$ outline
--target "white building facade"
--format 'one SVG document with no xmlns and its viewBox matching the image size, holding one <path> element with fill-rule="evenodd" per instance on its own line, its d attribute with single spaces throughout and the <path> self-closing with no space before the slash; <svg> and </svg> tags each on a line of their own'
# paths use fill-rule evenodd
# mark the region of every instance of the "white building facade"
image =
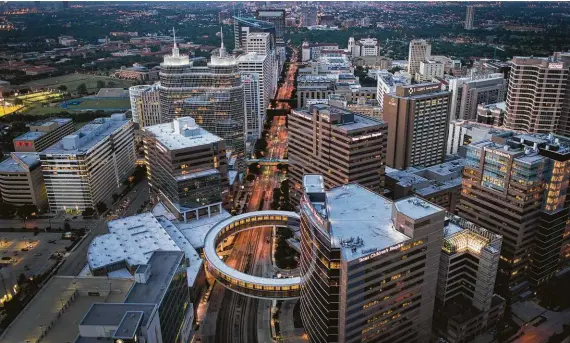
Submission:
<svg viewBox="0 0 570 343">
<path fill-rule="evenodd" d="M 65 210 L 84 210 L 88 208 L 95 208 L 99 202 L 106 202 L 111 196 L 132 173 L 135 166 L 135 159 L 133 129 L 133 122 L 126 119 L 125 114 L 115 114 L 110 117 L 96 119 L 71 135 L 66 136 L 59 142 L 39 154 L 42 165 L 42 170 L 47 192 L 50 211 Z"/>
<path fill-rule="evenodd" d="M 420 63 L 428 59 L 431 54 L 431 45 L 426 41 L 422 39 L 418 40 L 412 40 L 409 45 L 408 64 L 408 71 L 411 75 L 415 75 L 419 71 L 420 67 Z"/>
</svg>

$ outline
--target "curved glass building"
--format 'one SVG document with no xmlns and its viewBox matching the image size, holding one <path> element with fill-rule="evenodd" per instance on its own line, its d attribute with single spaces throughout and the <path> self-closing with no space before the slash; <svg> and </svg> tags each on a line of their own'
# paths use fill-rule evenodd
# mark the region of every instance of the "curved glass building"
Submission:
<svg viewBox="0 0 570 343">
<path fill-rule="evenodd" d="M 171 56 L 165 56 L 164 61 L 161 65 L 160 78 L 160 105 L 162 122 L 170 122 L 179 117 L 189 116 L 195 119 L 196 123 L 208 131 L 224 139 L 228 150 L 232 155 L 237 157 L 237 166 L 239 170 L 244 167 L 243 159 L 245 146 L 245 112 L 244 89 L 241 80 L 236 59 L 232 56 L 227 56 L 222 45 L 219 56 L 212 56 L 210 63 L 205 67 L 194 67 L 186 55 L 180 55 L 175 44 Z"/>
</svg>

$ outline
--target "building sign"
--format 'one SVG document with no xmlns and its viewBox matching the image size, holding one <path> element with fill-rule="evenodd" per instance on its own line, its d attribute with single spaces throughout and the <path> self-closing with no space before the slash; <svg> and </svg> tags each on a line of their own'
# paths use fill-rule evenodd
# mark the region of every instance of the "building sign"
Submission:
<svg viewBox="0 0 570 343">
<path fill-rule="evenodd" d="M 359 263 L 361 263 L 369 260 L 370 259 L 386 254 L 386 253 L 398 250 L 404 245 L 403 243 L 399 243 L 399 244 L 389 247 L 379 251 L 374 252 L 364 257 L 359 258 Z"/>
<path fill-rule="evenodd" d="M 509 159 L 511 158 L 511 155 L 507 153 L 503 152 L 499 150 L 497 150 L 485 148 L 485 151 L 492 154 L 495 154 L 502 157 Z"/>
<path fill-rule="evenodd" d="M 548 66 L 549 69 L 563 69 L 563 63 L 549 63 Z"/>
<path fill-rule="evenodd" d="M 441 84 L 437 83 L 435 84 L 422 85 L 407 87 L 403 87 L 404 92 L 403 96 L 417 95 L 427 93 L 429 93 L 441 90 Z"/>
</svg>

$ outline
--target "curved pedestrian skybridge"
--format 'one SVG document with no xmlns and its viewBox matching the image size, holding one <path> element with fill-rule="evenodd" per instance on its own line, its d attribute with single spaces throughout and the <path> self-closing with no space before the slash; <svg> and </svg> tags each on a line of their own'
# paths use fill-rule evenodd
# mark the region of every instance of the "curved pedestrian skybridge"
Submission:
<svg viewBox="0 0 570 343">
<path fill-rule="evenodd" d="M 225 219 L 214 226 L 206 235 L 204 247 L 204 252 L 209 272 L 225 287 L 235 292 L 251 297 L 266 299 L 289 299 L 298 298 L 300 293 L 300 277 L 286 278 L 267 278 L 250 275 L 231 268 L 219 257 L 216 251 L 217 246 L 226 238 L 239 232 L 266 226 L 299 227 L 300 217 L 296 212 L 282 211 L 258 211 L 243 214 Z"/>
</svg>

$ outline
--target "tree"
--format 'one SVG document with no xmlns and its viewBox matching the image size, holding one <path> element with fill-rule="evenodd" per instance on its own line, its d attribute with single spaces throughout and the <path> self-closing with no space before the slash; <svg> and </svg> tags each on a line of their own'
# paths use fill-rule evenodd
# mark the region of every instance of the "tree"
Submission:
<svg viewBox="0 0 570 343">
<path fill-rule="evenodd" d="M 61 85 L 58 87 L 58 91 L 59 90 L 63 92 L 66 92 L 68 90 L 67 86 L 63 85 Z"/>
<path fill-rule="evenodd" d="M 100 214 L 104 213 L 107 209 L 107 205 L 103 202 L 102 201 L 96 204 L 96 209 L 99 214 Z"/>
<path fill-rule="evenodd" d="M 107 87 L 110 88 L 114 88 L 117 84 L 113 81 L 109 81 L 107 84 Z"/>
<path fill-rule="evenodd" d="M 105 82 L 101 80 L 97 80 L 96 82 L 96 86 L 98 89 L 105 88 Z"/>
<path fill-rule="evenodd" d="M 37 209 L 36 206 L 32 205 L 23 205 L 18 207 L 17 212 L 18 216 L 22 219 L 26 219 L 37 213 Z"/>
<path fill-rule="evenodd" d="M 78 94 L 83 95 L 88 93 L 87 87 L 85 83 L 80 83 L 82 84 L 78 85 L 76 90 Z"/>
<path fill-rule="evenodd" d="M 16 208 L 14 205 L 6 203 L 0 203 L 0 217 L 5 219 L 9 219 L 13 218 L 15 211 L 16 213 Z"/>
<path fill-rule="evenodd" d="M 82 212 L 82 216 L 85 217 L 89 217 L 94 215 L 95 213 L 94 209 L 92 208 L 87 208 Z"/>
<path fill-rule="evenodd" d="M 261 167 L 259 163 L 253 163 L 249 165 L 248 170 L 250 174 L 259 175 L 261 172 Z"/>
</svg>

